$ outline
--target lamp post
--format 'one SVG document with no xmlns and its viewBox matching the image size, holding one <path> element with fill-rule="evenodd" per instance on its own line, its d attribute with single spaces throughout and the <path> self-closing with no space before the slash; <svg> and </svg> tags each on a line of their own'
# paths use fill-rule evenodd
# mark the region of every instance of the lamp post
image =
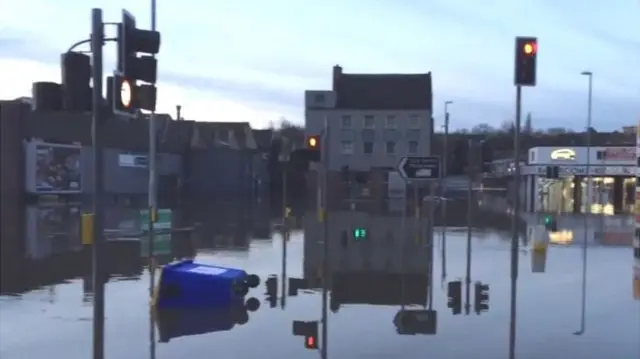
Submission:
<svg viewBox="0 0 640 359">
<path fill-rule="evenodd" d="M 593 73 L 589 71 L 584 71 L 580 74 L 588 77 L 588 92 L 587 109 L 586 132 L 587 160 L 586 162 L 587 180 L 586 196 L 587 197 L 584 214 L 584 233 L 582 247 L 582 273 L 581 296 L 581 300 L 580 329 L 573 334 L 575 335 L 581 335 L 585 332 L 586 302 L 586 276 L 587 266 L 588 228 L 589 214 L 591 213 L 592 201 L 592 196 L 591 192 L 593 184 L 590 172 L 591 150 L 591 138 L 592 116 L 592 103 Z"/>
<path fill-rule="evenodd" d="M 442 180 L 440 185 L 441 189 L 441 197 L 443 200 L 441 206 L 442 234 L 441 257 L 442 257 L 441 280 L 441 284 L 444 288 L 444 284 L 447 275 L 446 270 L 446 201 L 444 201 L 445 186 L 448 173 L 448 146 L 449 124 L 449 115 L 448 106 L 453 104 L 453 101 L 448 100 L 444 102 L 444 130 L 442 164 Z"/>
</svg>

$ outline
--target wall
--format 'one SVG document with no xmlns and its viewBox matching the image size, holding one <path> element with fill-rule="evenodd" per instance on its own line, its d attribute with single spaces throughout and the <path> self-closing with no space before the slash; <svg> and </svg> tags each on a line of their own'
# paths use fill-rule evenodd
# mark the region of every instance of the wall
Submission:
<svg viewBox="0 0 640 359">
<path fill-rule="evenodd" d="M 190 199 L 195 201 L 215 199 L 224 201 L 247 200 L 251 197 L 253 189 L 253 178 L 252 167 L 255 154 L 250 151 L 243 151 L 225 148 L 210 148 L 212 149 L 192 150 L 188 157 L 188 173 L 186 179 L 186 190 Z"/>
<path fill-rule="evenodd" d="M 131 195 L 140 194 L 146 194 L 148 191 L 148 167 L 138 168 L 124 167 L 120 166 L 119 159 L 119 154 L 130 154 L 130 152 L 114 149 L 105 149 L 104 154 L 104 184 L 106 193 Z M 81 185 L 80 192 L 84 194 L 93 193 L 93 150 L 89 147 L 80 147 L 80 179 Z M 174 174 L 180 177 L 182 169 L 182 156 L 173 154 L 159 153 L 157 159 L 157 167 L 159 176 Z M 25 145 L 26 154 L 25 183 L 27 189 L 31 192 L 35 192 L 35 182 L 36 144 L 45 144 L 41 142 L 32 141 Z"/>
<path fill-rule="evenodd" d="M 15 274 L 17 266 L 24 250 L 23 232 L 24 210 L 24 202 L 22 198 L 24 180 L 23 173 L 24 153 L 22 149 L 22 136 L 24 120 L 29 109 L 26 105 L 15 102 L 0 102 L 0 240 L 0 283 L 5 283 Z"/>
<path fill-rule="evenodd" d="M 330 137 L 328 143 L 330 153 L 329 166 L 332 170 L 338 170 L 341 166 L 346 165 L 353 169 L 360 170 L 368 170 L 371 166 L 384 167 L 395 167 L 402 157 L 408 155 L 408 141 L 418 141 L 417 155 L 425 156 L 430 154 L 431 144 L 431 132 L 432 124 L 430 111 L 385 111 L 337 110 L 307 109 L 305 120 L 305 131 L 306 135 L 318 134 L 322 132 L 326 118 L 330 127 Z M 352 141 L 354 145 L 354 155 L 346 155 L 342 153 L 342 141 Z M 397 129 L 384 128 L 387 115 L 395 115 L 397 119 Z M 364 118 L 367 114 L 375 116 L 375 129 L 364 129 Z M 397 141 L 395 155 L 386 154 L 385 141 Z M 374 150 L 372 154 L 363 154 L 363 144 L 366 140 L 374 142 Z M 417 133 L 411 128 L 409 119 L 413 115 L 418 115 L 420 125 Z M 351 129 L 342 129 L 342 115 L 351 115 Z"/>
</svg>

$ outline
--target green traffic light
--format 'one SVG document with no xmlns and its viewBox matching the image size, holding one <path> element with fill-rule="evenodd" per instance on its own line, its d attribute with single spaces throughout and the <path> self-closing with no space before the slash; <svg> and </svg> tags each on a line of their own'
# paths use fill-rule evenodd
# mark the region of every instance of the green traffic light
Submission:
<svg viewBox="0 0 640 359">
<path fill-rule="evenodd" d="M 355 228 L 353 231 L 354 238 L 357 240 L 364 239 L 366 238 L 367 234 L 367 233 L 366 229 L 362 228 Z"/>
<path fill-rule="evenodd" d="M 551 224 L 552 220 L 552 217 L 550 216 L 546 216 L 544 220 L 545 224 Z"/>
</svg>

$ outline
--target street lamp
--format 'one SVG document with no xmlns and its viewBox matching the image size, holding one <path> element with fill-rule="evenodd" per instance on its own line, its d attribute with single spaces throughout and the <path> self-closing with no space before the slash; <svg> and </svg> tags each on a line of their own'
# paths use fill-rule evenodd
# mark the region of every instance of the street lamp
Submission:
<svg viewBox="0 0 640 359">
<path fill-rule="evenodd" d="M 588 214 L 591 213 L 591 193 L 592 183 L 590 171 L 591 149 L 591 136 L 592 114 L 592 95 L 593 73 L 589 71 L 584 71 L 580 74 L 588 77 L 588 92 L 587 111 L 586 134 L 587 158 L 586 166 L 587 176 L 587 192 L 586 190 L 587 199 L 585 209 L 586 209 L 584 215 L 584 234 L 582 246 L 582 272 L 581 295 L 581 311 L 580 328 L 573 335 L 581 335 L 585 332 L 586 326 L 586 282 L 587 260 L 588 223 Z"/>
<path fill-rule="evenodd" d="M 587 206 L 585 212 L 591 212 L 591 192 L 592 184 L 590 171 L 591 153 L 591 138 L 592 116 L 592 97 L 593 77 L 593 73 L 589 71 L 584 71 L 580 74 L 588 77 L 588 90 L 586 132 L 585 137 L 586 135 L 587 159 L 586 165 L 587 179 Z"/>
<path fill-rule="evenodd" d="M 446 203 L 444 200 L 446 177 L 448 174 L 448 145 L 449 123 L 449 117 L 448 106 L 453 104 L 454 101 L 448 100 L 444 102 L 444 130 L 442 164 L 442 169 L 441 195 L 443 202 L 441 206 L 441 219 L 443 223 L 442 230 L 441 255 L 442 259 L 441 278 L 442 287 L 446 279 L 446 218 Z"/>
</svg>

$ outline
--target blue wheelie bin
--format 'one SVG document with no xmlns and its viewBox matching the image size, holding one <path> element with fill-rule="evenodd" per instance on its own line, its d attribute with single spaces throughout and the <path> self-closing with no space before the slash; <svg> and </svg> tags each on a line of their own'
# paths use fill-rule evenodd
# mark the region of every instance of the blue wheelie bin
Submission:
<svg viewBox="0 0 640 359">
<path fill-rule="evenodd" d="M 185 260 L 164 266 L 161 273 L 154 300 L 156 308 L 225 307 L 233 305 L 243 305 L 248 289 L 259 285 L 259 277 L 247 274 L 244 270 L 196 263 L 191 260 Z"/>
</svg>

